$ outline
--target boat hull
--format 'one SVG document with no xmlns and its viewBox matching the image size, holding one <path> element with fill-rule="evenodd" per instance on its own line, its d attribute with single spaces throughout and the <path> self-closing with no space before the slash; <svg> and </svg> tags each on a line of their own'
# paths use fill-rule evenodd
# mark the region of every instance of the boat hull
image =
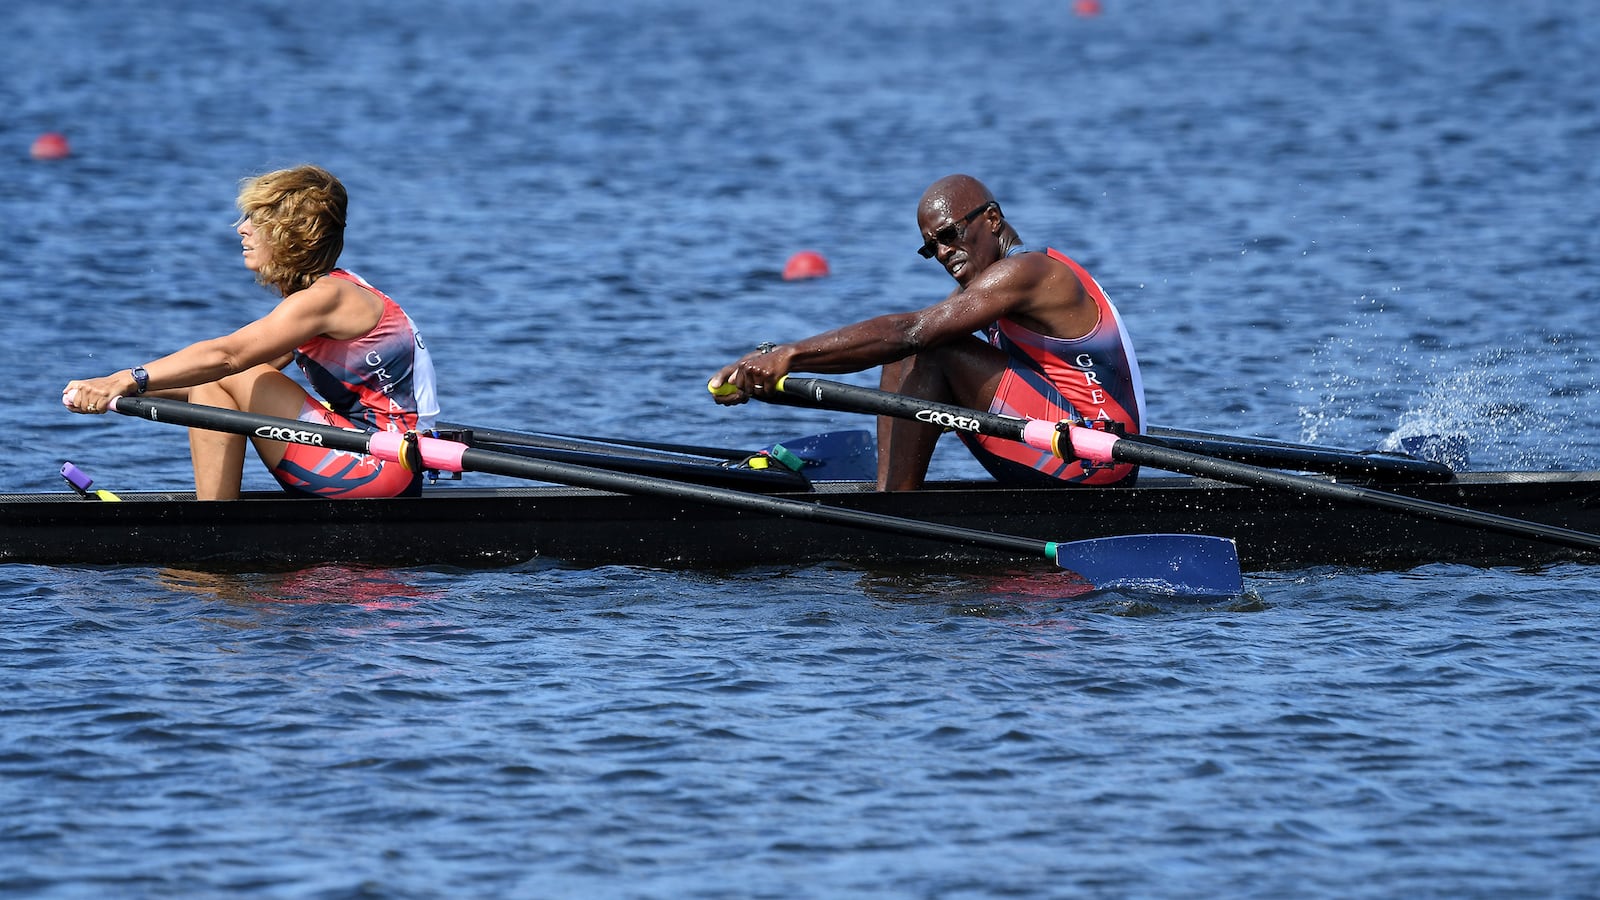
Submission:
<svg viewBox="0 0 1600 900">
<path fill-rule="evenodd" d="M 0 494 L 0 562 L 54 565 L 134 564 L 231 569 L 280 569 L 322 563 L 495 566 L 545 559 L 581 564 L 720 567 L 835 561 L 874 566 L 991 566 L 1008 560 L 1003 553 L 927 539 L 714 507 L 692 501 L 632 496 L 561 487 L 485 488 L 439 486 L 414 499 L 319 501 L 262 492 L 233 501 L 201 503 L 182 493 L 131 493 L 115 504 L 66 494 Z M 1236 539 L 1242 564 L 1252 571 L 1330 565 L 1394 568 L 1435 561 L 1482 565 L 1522 565 L 1582 557 L 1583 553 L 1465 525 L 1437 522 L 1381 508 L 1184 477 L 1149 477 L 1136 488 L 1012 489 L 978 482 L 938 483 L 920 492 L 884 494 L 859 485 L 828 485 L 793 497 L 841 507 L 1059 542 L 1122 534 L 1161 532 L 1219 535 Z M 1387 489 L 1446 504 L 1590 532 L 1600 531 L 1600 472 L 1565 473 L 1471 473 L 1449 483 L 1409 485 Z"/>
</svg>

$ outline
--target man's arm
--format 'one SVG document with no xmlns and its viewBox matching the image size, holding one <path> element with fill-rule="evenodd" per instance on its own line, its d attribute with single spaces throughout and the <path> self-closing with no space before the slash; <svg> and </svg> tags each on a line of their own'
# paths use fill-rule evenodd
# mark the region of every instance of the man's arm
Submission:
<svg viewBox="0 0 1600 900">
<path fill-rule="evenodd" d="M 1051 260 L 1031 255 L 999 261 L 963 289 L 958 289 L 941 302 L 916 311 L 879 316 L 776 347 L 767 352 L 752 351 L 719 371 L 709 384 L 714 389 L 723 384 L 734 384 L 740 392 L 718 396 L 719 403 L 744 403 L 757 386 L 766 388 L 791 371 L 831 374 L 856 372 L 902 359 L 920 351 L 975 332 L 1004 316 L 1037 321 L 1042 279 L 1048 279 L 1060 268 L 1076 284 L 1070 271 Z"/>
</svg>

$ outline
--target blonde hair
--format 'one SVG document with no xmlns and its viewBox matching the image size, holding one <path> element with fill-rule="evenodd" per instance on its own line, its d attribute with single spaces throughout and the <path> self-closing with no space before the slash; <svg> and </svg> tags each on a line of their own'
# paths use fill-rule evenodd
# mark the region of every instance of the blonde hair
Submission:
<svg viewBox="0 0 1600 900">
<path fill-rule="evenodd" d="M 284 296 L 306 288 L 335 267 L 342 250 L 348 198 L 343 184 L 328 171 L 313 165 L 304 165 L 243 179 L 237 201 L 240 210 L 265 237 L 272 250 L 270 263 L 257 272 L 257 281 L 278 291 Z"/>
</svg>

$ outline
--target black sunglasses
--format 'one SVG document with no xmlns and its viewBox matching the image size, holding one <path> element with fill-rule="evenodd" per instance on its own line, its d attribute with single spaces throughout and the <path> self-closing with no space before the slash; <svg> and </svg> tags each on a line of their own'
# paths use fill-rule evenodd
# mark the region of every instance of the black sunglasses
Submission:
<svg viewBox="0 0 1600 900">
<path fill-rule="evenodd" d="M 989 201 L 968 213 L 959 220 L 940 228 L 919 248 L 918 253 L 925 258 L 934 258 L 940 245 L 951 246 L 964 238 L 965 226 L 978 216 L 990 208 L 997 205 L 994 201 Z"/>
</svg>

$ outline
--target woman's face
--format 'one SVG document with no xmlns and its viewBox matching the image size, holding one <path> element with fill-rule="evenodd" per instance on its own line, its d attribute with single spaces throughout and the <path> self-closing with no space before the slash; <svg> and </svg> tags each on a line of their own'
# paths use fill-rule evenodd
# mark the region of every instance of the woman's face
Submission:
<svg viewBox="0 0 1600 900">
<path fill-rule="evenodd" d="M 247 216 L 240 221 L 236 229 L 241 239 L 242 251 L 245 265 L 251 271 L 260 273 L 270 264 L 272 256 L 272 247 L 264 232 L 259 232 L 251 218 Z"/>
</svg>

